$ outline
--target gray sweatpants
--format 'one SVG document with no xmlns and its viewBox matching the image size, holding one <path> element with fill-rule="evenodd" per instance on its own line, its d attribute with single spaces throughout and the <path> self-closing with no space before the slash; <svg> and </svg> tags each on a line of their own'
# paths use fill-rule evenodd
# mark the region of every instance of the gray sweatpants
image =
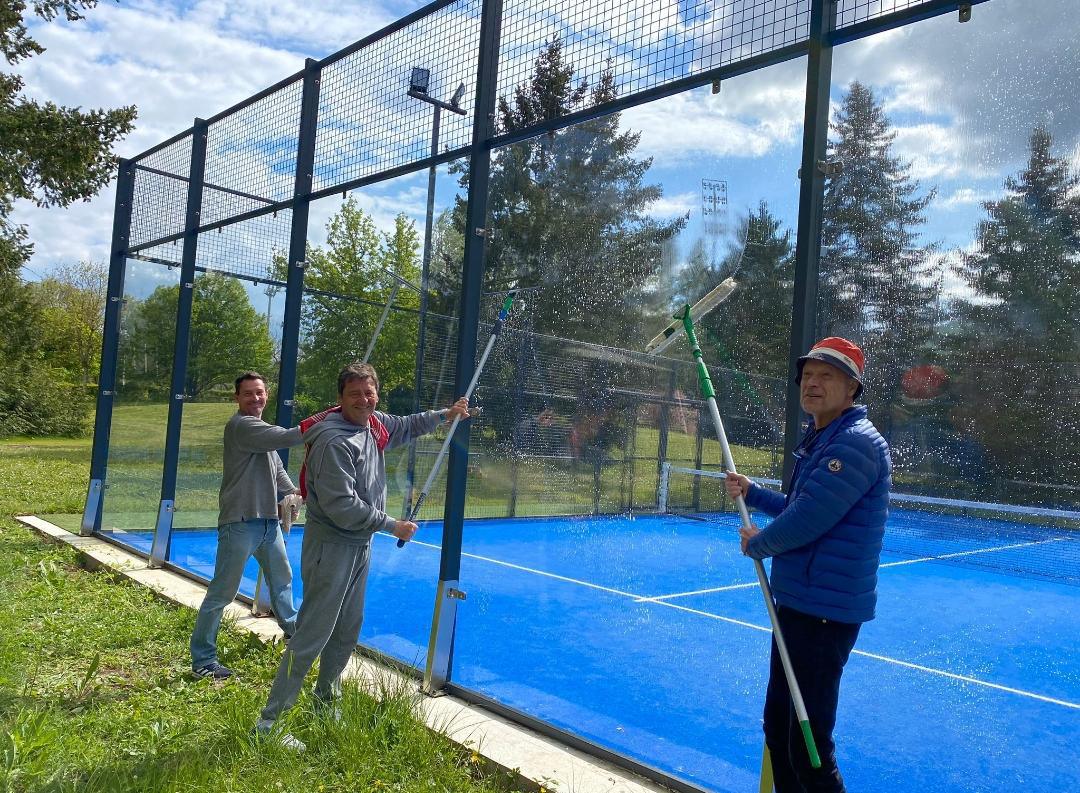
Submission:
<svg viewBox="0 0 1080 793">
<path fill-rule="evenodd" d="M 340 678 L 354 650 L 363 621 L 366 586 L 370 562 L 370 540 L 362 546 L 323 540 L 313 531 L 305 531 L 301 559 L 303 598 L 297 617 L 295 630 L 282 659 L 261 718 L 265 721 L 273 721 L 295 703 L 307 674 L 318 656 L 320 668 L 314 692 L 316 699 L 330 703 L 340 695 Z"/>
</svg>

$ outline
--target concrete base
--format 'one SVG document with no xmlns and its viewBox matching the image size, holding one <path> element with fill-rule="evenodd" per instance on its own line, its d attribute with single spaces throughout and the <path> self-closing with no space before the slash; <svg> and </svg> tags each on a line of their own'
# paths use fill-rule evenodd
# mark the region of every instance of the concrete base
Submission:
<svg viewBox="0 0 1080 793">
<path fill-rule="evenodd" d="M 666 789 L 604 761 L 563 746 L 553 740 L 451 696 L 421 698 L 422 717 L 429 728 L 444 735 L 454 743 L 478 754 L 488 766 L 516 776 L 524 787 L 544 791 L 572 793 L 666 793 Z M 170 570 L 148 568 L 146 560 L 95 536 L 78 536 L 35 516 L 19 516 L 18 520 L 50 541 L 69 545 L 77 550 L 83 566 L 90 570 L 106 570 L 125 577 L 152 590 L 167 601 L 195 609 L 201 604 L 205 587 Z M 417 681 L 372 660 L 355 655 L 344 674 L 374 692 L 420 686 Z M 235 620 L 235 627 L 255 633 L 263 642 L 283 637 L 273 618 L 252 616 L 249 606 L 238 601 L 227 607 L 226 614 Z"/>
</svg>

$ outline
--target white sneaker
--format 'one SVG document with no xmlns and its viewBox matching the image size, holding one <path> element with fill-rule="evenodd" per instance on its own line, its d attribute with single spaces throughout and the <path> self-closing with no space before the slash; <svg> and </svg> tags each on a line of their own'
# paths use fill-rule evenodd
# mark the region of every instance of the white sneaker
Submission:
<svg viewBox="0 0 1080 793">
<path fill-rule="evenodd" d="M 276 732 L 274 728 L 276 722 L 262 719 L 257 722 L 253 732 L 256 737 L 261 740 L 271 740 L 276 742 L 285 748 L 298 752 L 304 752 L 307 746 L 299 739 L 286 732 Z"/>
</svg>

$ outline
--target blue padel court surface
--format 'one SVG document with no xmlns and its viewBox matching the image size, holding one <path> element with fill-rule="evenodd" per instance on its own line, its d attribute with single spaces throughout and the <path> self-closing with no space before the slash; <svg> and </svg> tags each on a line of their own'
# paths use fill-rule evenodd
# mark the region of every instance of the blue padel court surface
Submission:
<svg viewBox="0 0 1080 793">
<path fill-rule="evenodd" d="M 651 515 L 466 521 L 460 585 L 468 597 L 459 607 L 453 679 L 458 684 L 708 790 L 756 791 L 761 755 L 760 715 L 768 668 L 768 619 L 750 562 L 739 554 L 735 515 L 715 515 L 708 520 Z M 844 676 L 836 736 L 840 767 L 852 792 L 1080 791 L 1080 587 L 1076 585 L 1077 540 L 1072 531 L 893 510 L 888 532 L 929 538 L 903 555 L 883 554 L 877 619 L 864 626 Z M 362 642 L 416 666 L 424 662 L 438 572 L 440 526 L 426 523 L 414 542 L 399 551 L 389 535 L 376 535 Z M 202 577 L 212 575 L 216 531 L 174 531 L 170 560 Z M 1020 576 L 997 570 L 1022 554 L 1040 554 L 1036 575 Z M 302 529 L 294 529 L 288 543 L 294 570 L 298 570 Z M 114 538 L 148 551 L 150 534 L 126 533 Z M 241 591 L 253 594 L 257 569 L 252 559 Z"/>
</svg>

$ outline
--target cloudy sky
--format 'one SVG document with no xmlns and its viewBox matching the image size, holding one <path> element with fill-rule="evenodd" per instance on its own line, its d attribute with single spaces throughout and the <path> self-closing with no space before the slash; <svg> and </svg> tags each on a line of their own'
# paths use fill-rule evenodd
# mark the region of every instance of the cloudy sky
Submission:
<svg viewBox="0 0 1080 793">
<path fill-rule="evenodd" d="M 1038 122 L 1052 131 L 1057 152 L 1080 164 L 1080 17 L 1068 10 L 1071 0 L 993 0 L 975 7 L 972 22 L 960 25 L 953 14 L 840 47 L 834 53 L 833 105 L 854 78 L 870 85 L 882 102 L 897 132 L 894 148 L 926 190 L 937 190 L 923 237 L 951 251 L 970 246 L 983 201 L 1001 195 L 1003 180 L 1023 166 L 1028 135 Z M 344 0 L 332 3 L 240 0 L 125 0 L 103 3 L 79 23 L 35 23 L 31 30 L 48 51 L 20 65 L 30 96 L 63 104 L 93 107 L 135 104 L 140 112 L 136 130 L 117 149 L 129 157 L 190 126 L 194 117 L 208 117 L 302 68 L 305 57 L 321 58 L 422 6 L 413 0 Z M 727 81 L 717 96 L 704 87 L 622 113 L 622 127 L 642 132 L 638 155 L 654 158 L 648 179 L 664 186 L 664 198 L 651 209 L 658 215 L 692 214 L 683 248 L 701 233 L 702 178 L 727 181 L 732 221 L 763 199 L 790 227 L 795 225 L 805 63 L 802 59 Z M 113 198 L 111 185 L 96 199 L 64 209 L 43 210 L 20 204 L 15 219 L 28 224 L 37 248 L 26 277 L 44 275 L 58 264 L 84 259 L 107 261 Z M 423 222 L 426 174 L 417 174 L 363 190 L 358 199 L 384 229 L 400 211 Z M 593 25 L 588 34 L 612 41 L 632 35 L 635 46 L 649 48 L 661 40 L 665 25 L 686 30 L 674 1 L 635 0 L 629 17 L 653 20 L 650 26 Z M 562 12 L 514 34 L 545 37 L 570 30 L 575 22 Z M 312 239 L 321 240 L 322 226 L 341 198 L 319 202 L 312 215 Z M 624 51 L 616 65 L 623 74 L 646 74 Z M 440 207 L 453 195 L 454 180 L 443 177 L 437 194 Z M 715 18 L 722 19 L 731 0 L 710 0 Z M 596 47 L 567 47 L 571 59 L 585 59 Z M 575 0 L 577 5 L 606 5 L 595 0 Z"/>
</svg>

